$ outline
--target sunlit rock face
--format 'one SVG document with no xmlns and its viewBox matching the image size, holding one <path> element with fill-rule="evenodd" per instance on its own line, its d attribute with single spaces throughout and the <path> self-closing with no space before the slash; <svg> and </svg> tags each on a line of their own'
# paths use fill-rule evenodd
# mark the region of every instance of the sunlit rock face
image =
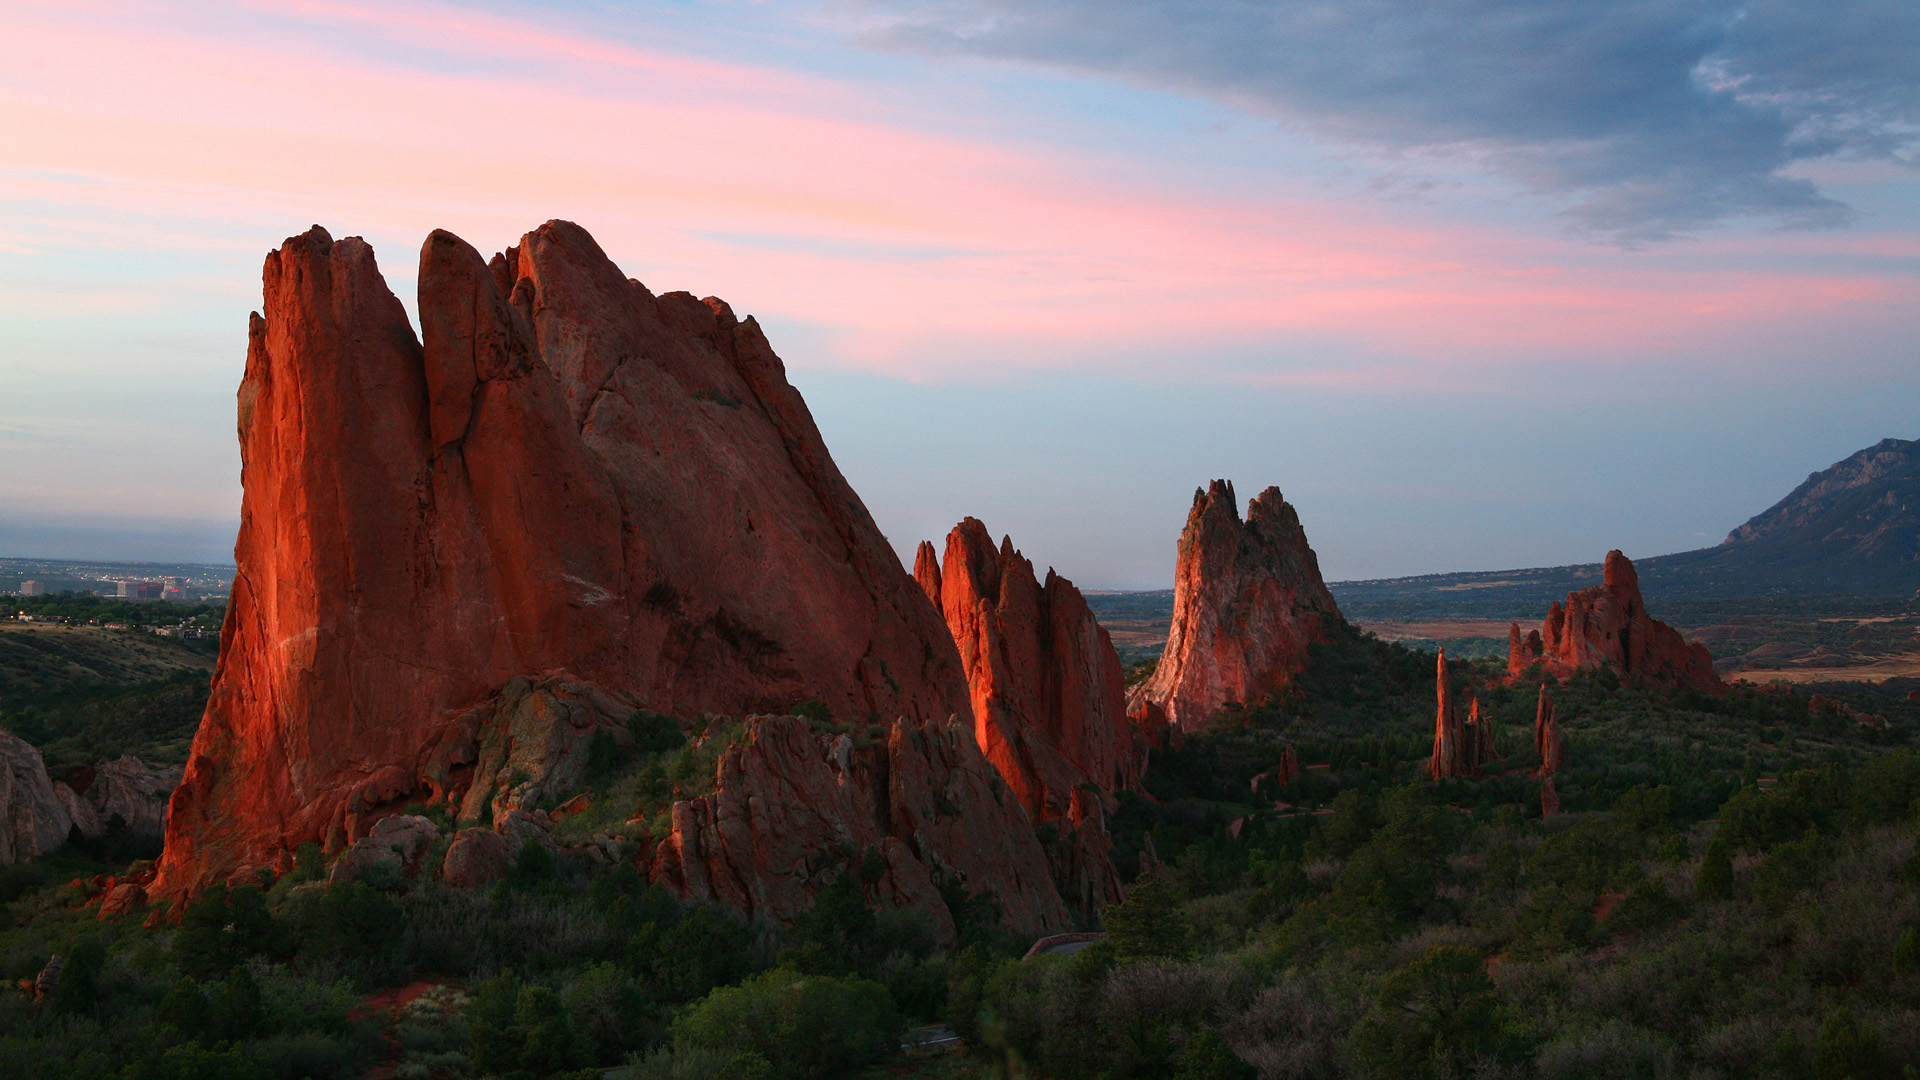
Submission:
<svg viewBox="0 0 1920 1080">
<path fill-rule="evenodd" d="M 1066 818 L 1071 812 L 1073 791 L 1088 783 L 1110 792 L 1136 786 L 1146 764 L 1147 742 L 1125 715 L 1123 672 L 1115 649 L 1074 584 L 1049 569 L 1043 585 L 1008 537 L 997 548 L 982 521 L 967 517 L 947 535 L 944 562 L 935 558 L 931 543 L 922 543 L 916 562 L 916 578 L 946 619 L 967 673 L 976 742 L 1036 821 Z"/>
<path fill-rule="evenodd" d="M 1577 671 L 1609 669 L 1628 682 L 1651 686 L 1686 688 L 1716 692 L 1725 686 L 1714 672 L 1711 655 L 1704 645 L 1688 643 L 1678 631 L 1647 614 L 1633 563 L 1617 549 L 1607 554 L 1602 585 L 1570 593 L 1564 604 L 1553 603 L 1542 630 L 1521 638 L 1517 624 L 1510 629 L 1509 678 L 1518 678 L 1537 663 L 1548 674 L 1563 680 Z"/>
<path fill-rule="evenodd" d="M 780 712 L 815 699 L 842 721 L 935 724 L 970 711 L 967 681 L 943 619 L 905 570 L 837 468 L 759 327 L 718 300 L 652 292 L 624 276 L 582 228 L 555 220 L 489 261 L 454 235 L 436 231 L 420 251 L 418 338 L 363 241 L 312 229 L 269 254 L 238 405 L 244 496 L 234 585 L 211 699 L 171 806 L 158 896 L 177 896 L 261 867 L 283 865 L 305 840 L 342 850 L 398 809 L 434 799 L 462 806 L 467 819 L 509 814 L 568 778 L 580 744 L 641 708 L 679 716 Z"/>
<path fill-rule="evenodd" d="M 1214 720 L 1228 703 L 1256 704 L 1283 691 L 1307 666 L 1309 645 L 1324 638 L 1328 622 L 1341 618 L 1295 511 L 1272 486 L 1251 501 L 1243 522 L 1231 483 L 1217 479 L 1196 495 L 1179 542 L 1173 617 L 1166 649 L 1151 679 L 1135 690 L 1127 705 L 1143 723 L 1163 720 L 1178 729 L 1194 729 Z"/>
</svg>

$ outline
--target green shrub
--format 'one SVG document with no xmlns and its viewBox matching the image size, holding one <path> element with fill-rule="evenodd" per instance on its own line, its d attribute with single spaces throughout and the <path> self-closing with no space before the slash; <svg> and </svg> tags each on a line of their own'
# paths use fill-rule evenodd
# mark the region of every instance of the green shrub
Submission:
<svg viewBox="0 0 1920 1080">
<path fill-rule="evenodd" d="M 1722 838 L 1717 835 L 1707 846 L 1695 878 L 1695 893 L 1700 899 L 1711 900 L 1723 899 L 1731 896 L 1734 882 L 1730 845 Z"/>
<path fill-rule="evenodd" d="M 1213 1027 L 1204 1027 L 1190 1037 L 1179 1059 L 1173 1080 L 1256 1080 L 1259 1070 L 1240 1058 L 1222 1036 Z"/>
<path fill-rule="evenodd" d="M 676 1019 L 673 1026 L 676 1045 L 757 1054 L 770 1063 L 778 1076 L 817 1080 L 841 1076 L 852 1067 L 884 1057 L 896 1050 L 904 1027 L 884 987 L 870 980 L 803 975 L 787 969 L 774 969 L 734 986 L 715 990 Z"/>
<path fill-rule="evenodd" d="M 1373 1010 L 1356 1026 L 1350 1038 L 1350 1050 L 1363 1075 L 1390 1080 L 1460 1075 L 1468 1065 L 1494 1053 L 1500 1045 L 1495 990 L 1477 953 L 1459 946 L 1436 946 L 1418 960 L 1386 977 L 1376 995 Z"/>
</svg>

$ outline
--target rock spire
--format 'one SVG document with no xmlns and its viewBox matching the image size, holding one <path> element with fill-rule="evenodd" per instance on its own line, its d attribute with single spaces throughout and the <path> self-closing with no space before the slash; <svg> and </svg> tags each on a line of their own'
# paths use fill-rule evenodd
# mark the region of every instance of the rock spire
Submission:
<svg viewBox="0 0 1920 1080">
<path fill-rule="evenodd" d="M 1477 696 L 1471 699 L 1466 720 L 1462 721 L 1454 694 L 1443 649 L 1436 659 L 1436 712 L 1434 740 L 1428 771 L 1433 779 L 1479 775 L 1485 765 L 1497 755 L 1491 718 L 1482 718 Z"/>
<path fill-rule="evenodd" d="M 1541 684 L 1536 707 L 1535 748 L 1541 762 L 1536 768 L 1535 775 L 1542 779 L 1542 816 L 1551 816 L 1559 811 L 1560 801 L 1554 786 L 1553 776 L 1560 770 L 1564 757 L 1564 744 L 1559 728 L 1556 708 L 1546 685 Z"/>
<path fill-rule="evenodd" d="M 1107 631 L 1098 624 L 1077 587 L 1049 568 L 1043 585 L 1036 577 L 1033 566 L 1005 537 L 997 548 L 983 523 L 969 516 L 948 534 L 944 561 L 934 558 L 932 544 L 922 542 L 914 575 L 931 600 L 941 608 L 968 676 L 976 741 L 1036 822 L 1067 817 L 1075 788 L 1089 783 L 1109 792 L 1135 786 L 1144 770 L 1148 745 L 1125 714 L 1122 668 Z"/>
<path fill-rule="evenodd" d="M 1231 483 L 1216 479 L 1204 490 L 1197 491 L 1178 545 L 1174 610 L 1168 642 L 1153 676 L 1130 695 L 1128 709 L 1144 722 L 1166 721 L 1178 728 L 1198 728 L 1216 717 L 1228 703 L 1256 704 L 1283 691 L 1306 666 L 1309 644 L 1325 637 L 1329 621 L 1341 618 L 1336 603 L 1327 589 L 1296 512 L 1273 486 L 1251 500 L 1243 523 Z"/>
</svg>

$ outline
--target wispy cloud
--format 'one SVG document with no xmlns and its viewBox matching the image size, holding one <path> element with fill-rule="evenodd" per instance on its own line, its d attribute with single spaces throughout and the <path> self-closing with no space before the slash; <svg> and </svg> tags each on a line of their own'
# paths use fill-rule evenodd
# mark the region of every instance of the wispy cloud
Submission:
<svg viewBox="0 0 1920 1080">
<path fill-rule="evenodd" d="M 1580 230 L 1626 244 L 1665 240 L 1733 217 L 1759 217 L 1802 228 L 1848 221 L 1850 209 L 1790 169 L 1797 163 L 1836 157 L 1883 159 L 1911 168 L 1920 149 L 1920 6 L 1906 0 L 1354 0 L 1052 0 L 848 0 L 866 43 L 885 49 L 986 56 L 1043 63 L 1214 97 L 1335 139 L 1398 154 L 1421 153 L 1471 159 L 1530 188 L 1567 199 L 1564 215 Z"/>
</svg>

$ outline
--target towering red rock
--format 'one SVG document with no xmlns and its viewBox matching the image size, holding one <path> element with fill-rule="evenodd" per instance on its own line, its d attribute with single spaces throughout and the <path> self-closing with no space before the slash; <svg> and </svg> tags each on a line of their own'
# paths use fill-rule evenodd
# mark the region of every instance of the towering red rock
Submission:
<svg viewBox="0 0 1920 1080">
<path fill-rule="evenodd" d="M 450 233 L 434 232 L 421 250 L 418 340 L 361 239 L 334 241 L 318 226 L 269 255 L 238 405 L 244 494 L 235 579 L 212 696 L 170 811 L 158 895 L 176 896 L 277 861 L 305 840 L 344 846 L 397 806 L 431 798 L 463 803 L 469 816 L 523 807 L 562 784 L 575 742 L 641 708 L 672 714 L 776 712 L 815 698 L 839 718 L 939 723 L 969 707 L 966 680 L 946 628 L 832 462 L 806 408 L 756 324 L 715 299 L 653 292 L 625 277 L 577 225 L 551 221 L 490 262 Z"/>
<path fill-rule="evenodd" d="M 1328 621 L 1341 618 L 1336 603 L 1325 585 L 1294 508 L 1271 486 L 1251 501 L 1243 524 L 1231 483 L 1217 479 L 1196 495 L 1178 545 L 1174 612 L 1167 644 L 1153 676 L 1129 696 L 1129 711 L 1146 722 L 1163 719 L 1181 729 L 1206 725 L 1230 702 L 1254 704 L 1282 691 L 1306 666 L 1309 644 L 1324 637 Z"/>
<path fill-rule="evenodd" d="M 1617 549 L 1606 556 L 1603 585 L 1570 593 L 1564 605 L 1553 603 L 1541 633 L 1519 642 L 1516 625 L 1510 632 L 1509 678 L 1513 678 L 1538 661 L 1549 675 L 1563 679 L 1580 670 L 1610 669 L 1626 681 L 1651 686 L 1687 688 L 1717 692 L 1725 688 L 1713 669 L 1712 657 L 1704 645 L 1687 643 L 1679 632 L 1647 615 L 1633 564 Z"/>
<path fill-rule="evenodd" d="M 1540 687 L 1536 709 L 1535 748 L 1541 760 L 1534 774 L 1542 779 L 1542 816 L 1551 816 L 1559 812 L 1560 801 L 1552 778 L 1560 769 L 1564 756 L 1564 745 L 1558 724 L 1556 708 L 1544 682 Z"/>
<path fill-rule="evenodd" d="M 1123 672 L 1107 631 L 1099 625 L 1078 589 L 1049 569 L 1044 585 L 1036 579 L 1033 566 L 1005 537 L 997 550 L 983 522 L 969 516 L 948 534 L 944 563 L 935 559 L 931 543 L 921 543 L 914 574 L 931 600 L 941 607 L 968 676 L 976 741 L 1036 822 L 1068 817 L 1075 789 L 1089 783 L 1112 792 L 1136 785 L 1146 764 L 1147 743 L 1125 716 Z"/>
<path fill-rule="evenodd" d="M 1479 775 L 1486 764 L 1496 756 L 1492 719 L 1482 717 L 1477 696 L 1471 699 L 1467 719 L 1462 722 L 1454 697 L 1444 649 L 1437 656 L 1435 736 L 1429 763 L 1429 774 L 1434 779 Z"/>
</svg>

